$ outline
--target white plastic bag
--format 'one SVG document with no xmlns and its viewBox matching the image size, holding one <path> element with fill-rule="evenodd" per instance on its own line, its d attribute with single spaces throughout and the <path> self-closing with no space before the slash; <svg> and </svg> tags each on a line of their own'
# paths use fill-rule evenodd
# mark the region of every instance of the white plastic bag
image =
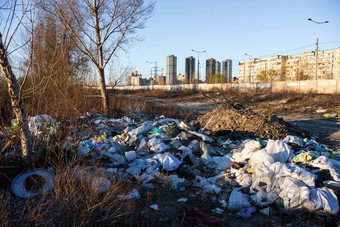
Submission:
<svg viewBox="0 0 340 227">
<path fill-rule="evenodd" d="M 217 156 L 213 157 L 213 162 L 217 165 L 216 169 L 217 171 L 221 171 L 227 169 L 229 169 L 231 166 L 230 155 L 226 155 L 222 157 Z"/>
<path fill-rule="evenodd" d="M 277 182 L 278 185 L 280 189 L 279 197 L 283 199 L 284 201 L 284 206 L 286 210 L 296 209 L 300 208 L 303 203 L 307 200 L 309 199 L 310 190 L 309 189 L 303 182 L 298 180 L 291 177 L 281 177 Z"/>
<path fill-rule="evenodd" d="M 238 190 L 242 189 L 240 188 L 234 188 L 234 189 L 231 194 L 229 198 L 228 206 L 228 210 L 233 211 L 237 211 L 244 207 L 248 207 L 250 206 L 249 197 L 248 195 L 244 194 Z"/>
<path fill-rule="evenodd" d="M 283 141 L 287 143 L 295 143 L 299 145 L 300 146 L 304 145 L 303 144 L 303 142 L 299 137 L 295 136 L 287 135 L 285 139 Z"/>
<path fill-rule="evenodd" d="M 258 141 L 252 140 L 246 143 L 245 142 L 244 149 L 239 153 L 235 153 L 233 156 L 234 161 L 237 162 L 245 162 L 245 160 L 251 158 L 255 151 L 259 150 L 261 147 L 260 142 Z"/>
<path fill-rule="evenodd" d="M 306 208 L 311 211 L 324 210 L 328 213 L 333 215 L 337 215 L 339 211 L 339 203 L 337 199 L 337 197 L 332 190 L 325 188 L 315 188 L 317 189 L 312 189 L 310 192 L 310 198 L 303 204 L 305 208 Z"/>
<path fill-rule="evenodd" d="M 316 159 L 311 161 L 310 164 L 311 166 L 316 167 L 321 169 L 325 169 L 330 171 L 331 177 L 332 175 L 333 180 L 338 181 L 340 182 L 340 162 L 336 161 L 337 160 L 328 159 L 328 158 L 324 156 L 320 156 L 320 157 Z"/>
<path fill-rule="evenodd" d="M 164 153 L 166 154 L 158 154 L 153 157 L 155 159 L 159 160 L 159 161 L 163 167 L 163 169 L 167 170 L 168 171 L 172 171 L 178 168 L 181 163 L 182 163 L 178 158 L 173 155 L 169 153 Z"/>
<path fill-rule="evenodd" d="M 151 151 L 158 153 L 159 153 L 171 148 L 171 147 L 165 144 L 162 140 L 162 139 L 157 138 L 153 138 L 148 141 L 148 146 L 149 146 Z"/>
<path fill-rule="evenodd" d="M 273 158 L 274 162 L 277 162 L 286 163 L 289 158 L 293 158 L 294 156 L 293 152 L 291 151 L 289 146 L 286 142 L 279 140 L 273 141 L 275 140 L 269 140 L 265 149 L 266 149 L 267 153 Z"/>
</svg>

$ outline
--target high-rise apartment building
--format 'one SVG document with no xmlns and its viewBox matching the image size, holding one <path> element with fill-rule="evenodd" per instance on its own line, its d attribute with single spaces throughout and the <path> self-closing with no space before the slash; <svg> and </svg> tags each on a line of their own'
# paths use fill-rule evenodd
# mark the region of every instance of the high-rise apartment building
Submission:
<svg viewBox="0 0 340 227">
<path fill-rule="evenodd" d="M 216 61 L 215 70 L 215 74 L 218 74 L 216 73 L 221 74 L 221 63 L 218 61 Z"/>
<path fill-rule="evenodd" d="M 314 80 L 316 56 L 314 51 L 311 52 L 306 52 L 302 54 L 286 56 L 282 56 L 280 55 L 267 58 L 257 59 L 252 59 L 247 61 L 239 62 L 239 82 L 261 82 L 261 74 L 266 73 L 270 70 L 276 74 L 274 80 Z M 318 58 L 318 79 L 340 79 L 340 48 L 322 51 L 319 51 Z"/>
<path fill-rule="evenodd" d="M 210 58 L 206 60 L 206 81 L 209 82 L 214 74 L 216 73 L 216 60 L 214 58 Z"/>
<path fill-rule="evenodd" d="M 187 83 L 191 84 L 195 82 L 195 58 L 192 57 L 194 56 L 190 56 L 185 59 L 185 77 L 187 81 Z"/>
<path fill-rule="evenodd" d="M 166 84 L 168 85 L 172 85 L 176 84 L 177 68 L 177 57 L 173 55 L 168 55 L 166 59 Z"/>
<path fill-rule="evenodd" d="M 222 74 L 225 79 L 226 84 L 227 83 L 231 83 L 232 81 L 232 61 L 231 59 L 227 59 L 222 61 Z"/>
</svg>

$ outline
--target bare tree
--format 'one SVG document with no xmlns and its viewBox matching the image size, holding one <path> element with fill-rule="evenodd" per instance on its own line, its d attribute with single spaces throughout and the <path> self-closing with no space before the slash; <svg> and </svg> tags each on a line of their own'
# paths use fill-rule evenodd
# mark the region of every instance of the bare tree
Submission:
<svg viewBox="0 0 340 227">
<path fill-rule="evenodd" d="M 50 4 L 45 4 L 45 9 L 50 12 L 55 14 L 65 24 L 75 37 L 78 49 L 84 54 L 93 62 L 98 72 L 104 112 L 108 115 L 109 107 L 109 99 L 106 91 L 105 74 L 105 68 L 118 49 L 124 50 L 130 45 L 139 39 L 135 34 L 136 30 L 144 28 L 146 20 L 150 17 L 154 7 L 154 3 L 144 4 L 144 0 L 93 0 L 91 3 L 90 0 L 50 0 Z"/>
<path fill-rule="evenodd" d="M 261 72 L 257 75 L 256 76 L 257 81 L 262 82 L 269 82 L 276 81 L 280 79 L 280 75 L 277 70 L 271 69 L 267 70 L 265 70 L 259 71 Z"/>
<path fill-rule="evenodd" d="M 109 75 L 107 76 L 110 88 L 113 89 L 118 86 L 123 84 L 123 83 L 126 78 L 133 70 L 134 69 L 130 66 L 124 66 L 119 62 L 115 61 L 111 61 L 111 63 L 109 63 Z"/>
<path fill-rule="evenodd" d="M 28 13 L 28 12 L 32 11 L 32 3 L 28 0 L 19 2 L 16 0 L 8 0 L 1 3 L 0 6 L 1 15 L 0 20 L 0 67 L 2 72 L 5 77 L 11 101 L 12 108 L 19 126 L 19 130 L 21 142 L 22 154 L 24 160 L 29 166 L 33 167 L 32 151 L 33 149 L 31 136 L 29 131 L 26 113 L 22 100 L 22 90 L 23 84 L 19 85 L 16 77 L 9 62 L 8 56 L 9 54 L 9 47 L 15 42 L 14 38 L 20 27 L 23 26 L 23 21 Z M 26 78 L 31 64 L 29 63 L 24 79 Z M 12 52 L 23 46 L 18 46 L 20 47 L 10 49 Z"/>
</svg>

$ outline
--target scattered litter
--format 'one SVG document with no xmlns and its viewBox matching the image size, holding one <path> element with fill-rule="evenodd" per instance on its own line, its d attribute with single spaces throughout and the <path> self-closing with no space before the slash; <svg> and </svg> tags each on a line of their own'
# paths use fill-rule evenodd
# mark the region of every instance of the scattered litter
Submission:
<svg viewBox="0 0 340 227">
<path fill-rule="evenodd" d="M 218 186 L 214 184 L 208 184 L 204 186 L 203 185 L 203 190 L 208 193 L 215 194 L 217 194 L 221 193 L 222 189 Z"/>
<path fill-rule="evenodd" d="M 320 109 L 315 111 L 318 113 L 326 113 L 327 111 L 327 109 Z"/>
<path fill-rule="evenodd" d="M 181 198 L 176 201 L 180 202 L 187 202 L 187 198 Z"/>
<path fill-rule="evenodd" d="M 206 135 L 202 133 L 194 131 L 188 130 L 188 132 L 196 136 L 197 136 L 205 142 L 213 142 L 213 139 Z"/>
<path fill-rule="evenodd" d="M 181 178 L 180 178 L 176 175 L 170 175 L 169 177 L 169 181 L 172 189 L 179 191 L 184 191 L 185 189 L 185 183 L 184 185 L 185 179 Z"/>
<path fill-rule="evenodd" d="M 84 156 L 88 154 L 89 154 L 89 153 L 91 149 L 89 147 L 81 146 L 80 146 L 77 152 L 77 155 L 80 156 Z"/>
<path fill-rule="evenodd" d="M 219 200 L 221 207 L 226 208 L 227 208 L 228 204 L 225 200 L 221 200 L 220 201 Z"/>
<path fill-rule="evenodd" d="M 340 191 L 340 182 L 332 181 L 329 180 L 327 181 L 322 182 L 327 186 L 330 187 L 335 190 Z"/>
<path fill-rule="evenodd" d="M 327 113 L 323 115 L 325 118 L 334 118 L 338 116 L 338 114 L 336 113 Z"/>
<path fill-rule="evenodd" d="M 123 195 L 119 196 L 119 198 L 128 200 L 133 199 L 140 199 L 140 195 L 138 191 L 135 189 L 133 189 L 133 190 L 125 195 Z"/>
<path fill-rule="evenodd" d="M 311 189 L 309 197 L 310 197 L 303 205 L 305 206 L 304 207 L 313 212 L 319 210 L 323 210 L 332 215 L 337 215 L 339 211 L 339 204 L 337 198 L 337 197 L 331 189 L 323 188 L 318 188 L 314 189 Z"/>
<path fill-rule="evenodd" d="M 33 136 L 37 136 L 41 135 L 44 130 L 47 134 L 47 136 L 56 133 L 56 129 L 59 124 L 55 119 L 48 115 L 36 115 L 38 116 L 30 117 L 29 116 L 28 122 L 28 126 L 30 131 Z"/>
<path fill-rule="evenodd" d="M 164 153 L 166 154 L 158 154 L 154 156 L 154 159 L 157 159 L 161 164 L 163 168 L 164 169 L 168 171 L 172 171 L 178 168 L 178 166 L 182 163 L 178 158 L 173 155 L 169 153 Z"/>
<path fill-rule="evenodd" d="M 150 208 L 156 210 L 156 211 L 159 210 L 158 205 L 156 204 L 152 204 L 154 205 L 150 205 Z"/>
<path fill-rule="evenodd" d="M 260 212 L 261 213 L 268 216 L 271 215 L 271 211 L 270 207 L 266 207 L 268 208 L 261 209 Z"/>
<path fill-rule="evenodd" d="M 166 150 L 171 148 L 171 147 L 165 144 L 162 139 L 158 138 L 153 138 L 148 141 L 148 146 L 149 146 L 151 151 L 158 153 L 160 153 Z"/>
<path fill-rule="evenodd" d="M 246 219 L 251 217 L 252 213 L 253 213 L 257 210 L 256 209 L 255 207 L 243 207 L 245 208 L 240 208 L 242 209 L 238 212 L 237 213 L 236 215 L 237 217 Z"/>
<path fill-rule="evenodd" d="M 204 128 L 199 130 L 200 133 L 204 133 L 203 132 L 214 116 L 214 114 L 213 114 L 204 127 Z"/>
<path fill-rule="evenodd" d="M 131 161 L 137 158 L 136 153 L 135 151 L 128 151 L 130 152 L 125 152 L 125 156 L 127 160 L 127 161 Z"/>
<path fill-rule="evenodd" d="M 234 188 L 234 189 L 231 193 L 230 197 L 229 198 L 228 206 L 228 210 L 233 211 L 237 211 L 245 207 L 249 207 L 250 206 L 249 197 L 248 195 L 244 194 L 241 192 L 240 191 L 241 188 Z"/>
<path fill-rule="evenodd" d="M 322 169 L 328 169 L 333 179 L 333 180 L 338 181 L 340 182 L 340 162 L 335 160 L 329 159 L 328 158 L 324 156 L 320 156 L 320 157 L 316 159 L 311 161 L 310 164 L 311 166 L 316 167 Z"/>
<path fill-rule="evenodd" d="M 219 208 L 216 208 L 211 211 L 218 214 L 221 214 L 225 211 Z"/>
<path fill-rule="evenodd" d="M 299 133 L 275 115 L 263 116 L 238 105 L 228 103 L 190 123 L 162 116 L 154 118 L 147 117 L 136 120 L 125 117 L 121 119 L 109 119 L 96 114 L 83 123 L 88 126 L 81 136 L 81 141 L 74 150 L 68 149 L 82 157 L 82 166 L 77 167 L 75 176 L 78 180 L 86 182 L 93 191 L 104 193 L 110 188 L 112 179 L 119 179 L 128 184 L 140 184 L 141 188 L 150 190 L 161 185 L 168 186 L 179 195 L 188 190 L 188 196 L 194 198 L 201 194 L 217 204 L 212 212 L 220 214 L 226 209 L 238 212 L 237 217 L 248 218 L 257 210 L 252 205 L 263 208 L 259 211 L 266 215 L 271 215 L 270 204 L 281 204 L 283 211 L 304 208 L 316 213 L 322 211 L 336 216 L 339 210 L 338 200 L 333 191 L 338 192 L 340 188 L 340 153 L 312 139 L 302 138 Z M 228 223 L 225 219 L 207 215 L 197 210 L 189 210 L 183 219 L 183 223 L 189 226 L 199 221 L 200 225 L 206 223 Z M 135 190 L 119 195 L 120 199 L 139 199 L 141 195 Z M 57 124 L 53 118 L 40 116 L 37 121 L 49 120 Z M 179 198 L 178 202 L 187 202 L 187 198 Z M 158 206 L 154 204 L 149 207 L 158 211 Z M 330 174 L 321 174 L 320 168 Z M 52 181 L 48 190 L 52 188 L 55 181 Z M 229 198 L 228 202 L 220 198 Z M 328 188 L 317 188 L 324 185 Z M 96 174 L 100 169 L 101 175 Z M 36 194 L 28 192 L 30 196 Z M 195 131 L 202 126 L 200 131 Z"/>
</svg>

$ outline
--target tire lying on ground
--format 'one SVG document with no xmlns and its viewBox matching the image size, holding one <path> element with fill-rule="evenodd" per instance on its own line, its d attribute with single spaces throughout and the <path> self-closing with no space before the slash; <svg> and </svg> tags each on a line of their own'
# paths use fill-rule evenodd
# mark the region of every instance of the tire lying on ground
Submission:
<svg viewBox="0 0 340 227">
<path fill-rule="evenodd" d="M 34 169 L 22 173 L 15 177 L 11 185 L 11 189 L 13 193 L 17 196 L 21 198 L 25 198 L 34 197 L 50 191 L 54 186 L 55 184 L 55 178 L 52 172 L 46 169 Z M 43 178 L 44 184 L 40 189 L 36 191 L 32 191 L 26 188 L 25 186 L 25 182 L 27 178 L 31 177 L 32 176 L 39 176 Z"/>
</svg>

